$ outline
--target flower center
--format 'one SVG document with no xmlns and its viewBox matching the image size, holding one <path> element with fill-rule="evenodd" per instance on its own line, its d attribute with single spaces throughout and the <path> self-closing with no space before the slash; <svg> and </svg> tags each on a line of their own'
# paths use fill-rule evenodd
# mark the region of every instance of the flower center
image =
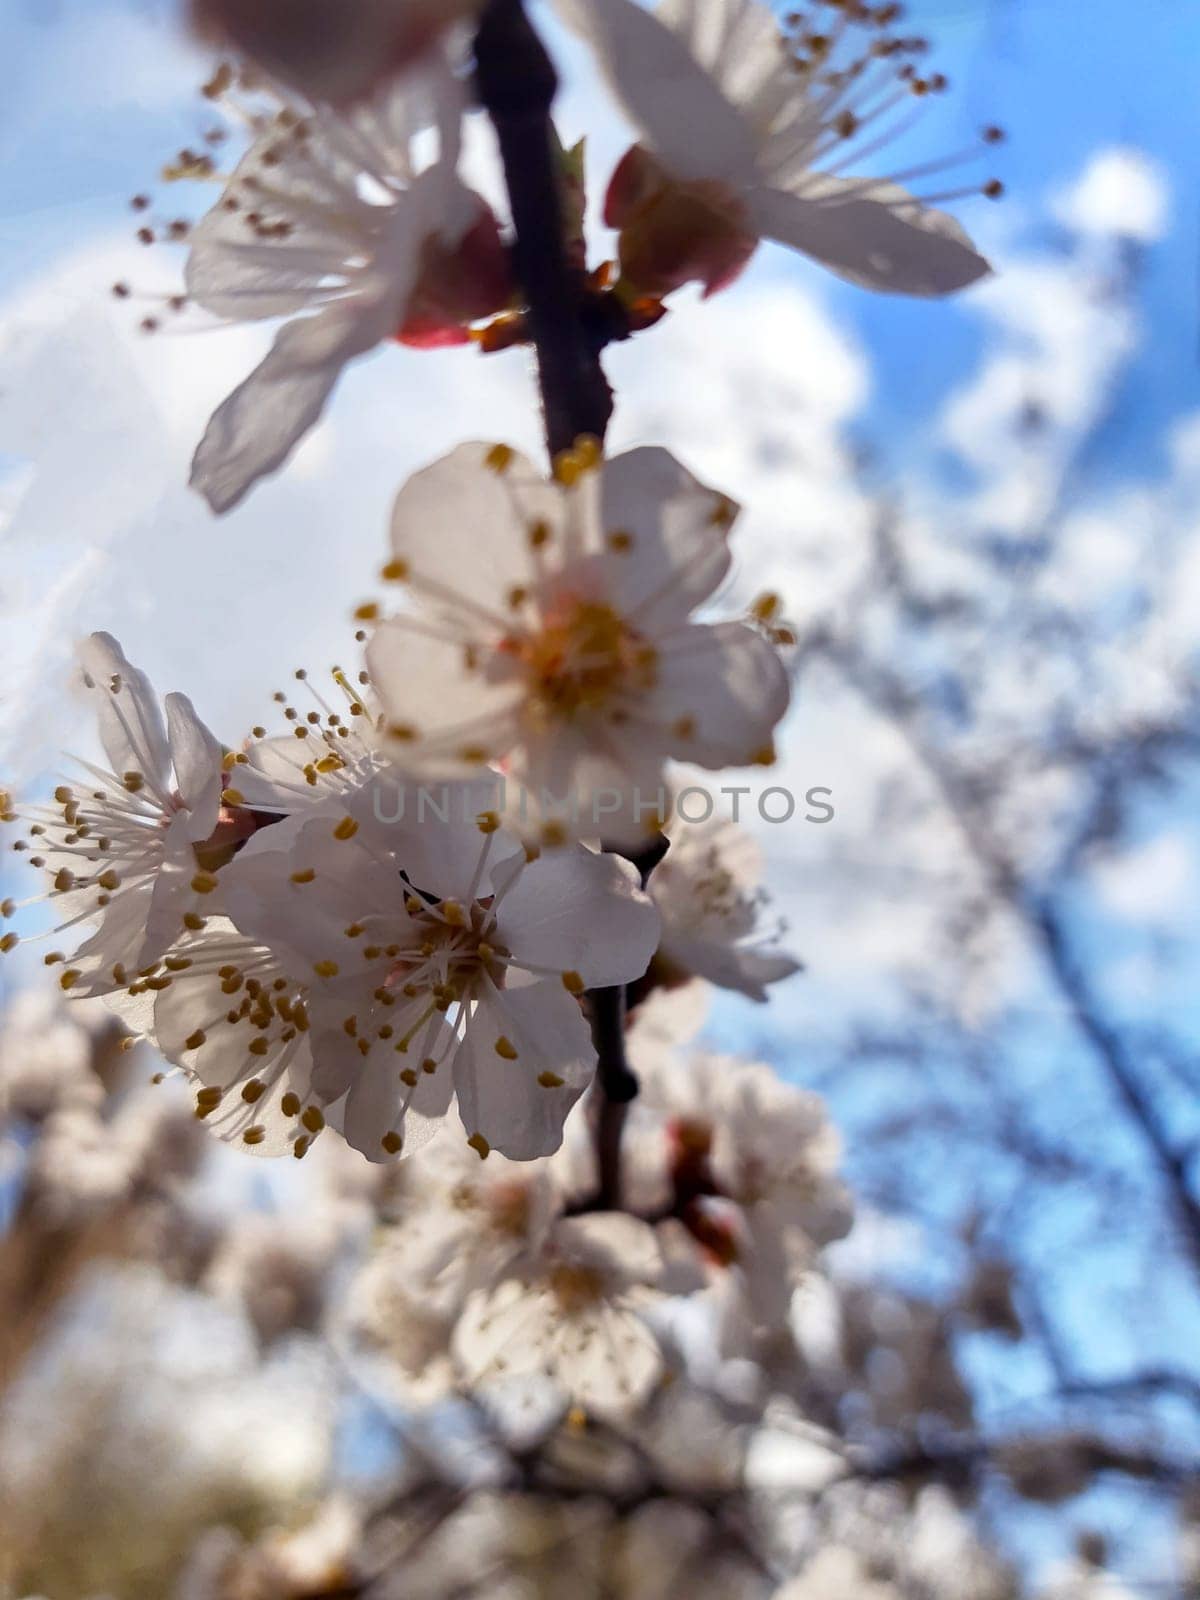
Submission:
<svg viewBox="0 0 1200 1600">
<path fill-rule="evenodd" d="M 608 710 L 625 692 L 652 688 L 657 674 L 657 652 L 634 632 L 613 608 L 600 602 L 572 601 L 563 611 L 548 616 L 541 632 L 515 642 L 513 648 L 528 677 L 531 698 L 548 720 L 568 720 L 580 714 Z"/>
<path fill-rule="evenodd" d="M 575 1263 L 561 1262 L 553 1266 L 549 1275 L 549 1286 L 562 1312 L 567 1316 L 577 1315 L 601 1301 L 604 1296 L 604 1282 L 600 1273 L 594 1268 Z"/>
</svg>

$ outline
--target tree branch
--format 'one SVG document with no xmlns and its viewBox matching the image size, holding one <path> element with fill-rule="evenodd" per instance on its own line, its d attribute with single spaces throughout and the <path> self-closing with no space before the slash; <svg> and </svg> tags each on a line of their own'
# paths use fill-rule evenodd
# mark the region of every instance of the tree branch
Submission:
<svg viewBox="0 0 1200 1600">
<path fill-rule="evenodd" d="M 558 82 L 555 68 L 524 11 L 522 0 L 489 0 L 476 38 L 476 76 L 481 100 L 497 131 L 515 232 L 514 265 L 528 311 L 528 322 L 536 351 L 547 441 L 552 458 L 586 434 L 603 441 L 612 409 L 612 398 L 594 341 L 586 333 L 584 317 L 584 280 L 570 265 L 565 242 L 556 142 L 550 112 Z"/>
</svg>

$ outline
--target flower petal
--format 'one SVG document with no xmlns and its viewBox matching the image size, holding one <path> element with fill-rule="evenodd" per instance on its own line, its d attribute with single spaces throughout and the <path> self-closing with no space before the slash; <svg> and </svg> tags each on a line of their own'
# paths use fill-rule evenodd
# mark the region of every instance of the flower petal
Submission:
<svg viewBox="0 0 1200 1600">
<path fill-rule="evenodd" d="M 367 668 L 384 713 L 396 759 L 412 770 L 469 778 L 508 749 L 518 733 L 517 715 L 524 697 L 524 685 L 519 675 L 497 677 L 468 663 L 468 642 L 430 636 L 417 622 L 399 615 L 377 628 L 366 650 Z"/>
<path fill-rule="evenodd" d="M 285 323 L 263 363 L 217 408 L 193 459 L 191 482 L 218 514 L 230 510 L 259 479 L 280 467 L 300 440 L 318 420 L 345 364 L 376 346 L 398 319 L 391 317 L 388 306 L 354 304 L 348 307 L 332 306 L 317 315 Z M 409 277 L 396 299 L 402 306 L 411 278 L 412 262 L 408 262 Z"/>
<path fill-rule="evenodd" d="M 646 710 L 674 731 L 672 754 L 710 768 L 743 765 L 762 759 L 774 728 L 786 710 L 791 692 L 787 674 L 777 650 L 753 628 L 740 622 L 692 626 L 679 630 L 660 643 L 658 683 L 647 697 Z"/>
<path fill-rule="evenodd" d="M 600 559 L 603 585 L 608 599 L 643 635 L 652 635 L 684 622 L 692 611 L 712 594 L 727 574 L 731 559 L 727 535 L 735 509 L 727 498 L 705 487 L 665 449 L 651 447 L 632 450 L 605 463 L 602 476 L 600 519 L 604 546 Z"/>
<path fill-rule="evenodd" d="M 590 44 L 611 90 L 661 159 L 680 179 L 711 178 L 748 183 L 753 179 L 757 143 L 753 129 L 694 57 L 683 39 L 633 0 L 555 0 L 563 19 Z"/>
<path fill-rule="evenodd" d="M 943 212 L 922 206 L 897 186 L 882 182 L 821 179 L 811 194 L 795 194 L 768 188 L 756 188 L 749 197 L 752 219 L 761 234 L 801 251 L 850 281 L 874 290 L 934 298 L 963 289 L 991 273 L 990 267 L 955 220 Z"/>
<path fill-rule="evenodd" d="M 169 787 L 170 756 L 161 708 L 147 676 L 129 663 L 117 641 L 108 633 L 94 632 L 81 646 L 78 654 L 85 673 L 93 683 L 100 735 L 112 771 L 120 778 L 132 773 L 141 775 L 163 798 Z"/>
<path fill-rule="evenodd" d="M 435 610 L 444 609 L 462 615 L 451 601 L 457 596 L 469 607 L 481 607 L 496 619 L 496 633 L 505 631 L 512 591 L 533 586 L 538 575 L 529 533 L 539 522 L 552 540 L 563 520 L 563 495 L 523 455 L 485 442 L 466 443 L 408 480 L 398 494 L 391 515 L 392 554 L 411 569 L 414 591 Z M 423 578 L 447 593 L 445 599 L 421 589 Z M 498 465 L 486 465 L 490 455 Z"/>
<path fill-rule="evenodd" d="M 619 985 L 633 981 L 644 973 L 657 946 L 660 928 L 658 913 L 640 886 L 639 875 L 631 863 L 613 854 L 600 855 L 578 846 L 546 852 L 529 866 L 502 901 L 497 920 L 498 933 L 518 964 L 528 964 L 543 971 L 576 972 L 588 987 Z"/>
<path fill-rule="evenodd" d="M 529 1160 L 555 1152 L 561 1144 L 565 1118 L 592 1078 L 596 1061 L 589 1028 L 577 1003 L 558 980 L 503 992 L 492 989 L 480 999 L 454 1060 L 454 1081 L 460 1115 L 470 1134 L 480 1133 L 494 1149 L 515 1160 Z M 505 1041 L 515 1055 L 497 1053 L 497 1041 Z M 561 1081 L 557 1083 L 538 1082 L 545 1073 Z"/>
<path fill-rule="evenodd" d="M 220 744 L 197 715 L 189 698 L 181 693 L 171 693 L 165 699 L 169 746 L 176 787 L 190 815 L 188 835 L 194 843 L 208 838 L 216 825 L 223 785 L 222 750 Z"/>
</svg>

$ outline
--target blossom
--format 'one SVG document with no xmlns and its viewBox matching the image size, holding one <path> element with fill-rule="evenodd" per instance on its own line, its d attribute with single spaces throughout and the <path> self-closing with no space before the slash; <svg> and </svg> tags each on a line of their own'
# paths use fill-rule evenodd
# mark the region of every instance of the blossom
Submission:
<svg viewBox="0 0 1200 1600">
<path fill-rule="evenodd" d="M 711 768 L 773 760 L 770 733 L 788 705 L 788 678 L 775 648 L 744 622 L 696 623 L 690 616 L 718 587 L 731 564 L 727 533 L 737 509 L 725 497 L 702 485 L 665 450 L 644 447 L 605 461 L 586 445 L 561 460 L 551 483 L 508 446 L 464 445 L 411 479 L 396 498 L 391 531 L 393 557 L 384 574 L 404 584 L 412 606 L 379 625 L 366 649 L 368 666 L 396 758 L 418 771 L 468 775 L 489 761 L 501 765 L 524 810 L 546 825 L 545 843 L 567 830 L 628 843 L 656 830 L 665 810 L 664 759 L 678 756 Z"/>
<path fill-rule="evenodd" d="M 842 176 L 857 153 L 868 157 L 909 119 L 892 115 L 906 102 L 944 89 L 943 77 L 919 75 L 911 59 L 923 42 L 893 35 L 896 7 L 873 7 L 851 0 L 823 25 L 816 5 L 795 12 L 790 42 L 781 37 L 777 17 L 758 0 L 662 0 L 653 14 L 632 0 L 558 0 L 559 10 L 592 47 L 611 87 L 638 129 L 640 140 L 618 166 L 607 196 L 605 221 L 619 229 L 622 273 L 633 291 L 661 296 L 695 279 L 711 294 L 737 275 L 762 238 L 771 238 L 807 254 L 847 279 L 873 289 L 936 296 L 967 287 L 990 270 L 955 220 L 903 189 L 901 181 L 953 163 L 937 163 L 888 178 Z"/>
<path fill-rule="evenodd" d="M 646 1399 L 663 1370 L 662 1351 L 642 1316 L 665 1269 L 654 1229 L 632 1217 L 615 1213 L 599 1213 L 558 1220 L 537 1255 L 469 1298 L 454 1330 L 453 1356 L 467 1381 L 475 1385 L 537 1372 L 548 1374 L 580 1407 L 604 1416 L 633 1410 Z"/>
<path fill-rule="evenodd" d="M 96 925 L 59 977 L 62 989 L 79 994 L 105 994 L 125 987 L 141 970 L 158 962 L 186 924 L 202 925 L 219 886 L 215 870 L 227 850 L 226 836 L 236 825 L 222 806 L 223 750 L 183 694 L 167 694 L 162 708 L 145 675 L 130 664 L 112 636 L 96 632 L 79 650 L 85 685 L 95 707 L 109 770 L 85 762 L 86 783 L 56 788 L 54 806 L 30 810 L 30 832 L 38 850 L 29 859 L 51 875 L 51 897 L 64 929 L 82 922 Z M 61 964 L 65 958 L 54 952 L 46 964 Z"/>
<path fill-rule="evenodd" d="M 190 0 L 191 21 L 201 36 L 224 48 L 233 48 L 257 67 L 312 100 L 346 104 L 364 97 L 428 50 L 447 28 L 481 10 L 482 0 Z"/>
<path fill-rule="evenodd" d="M 659 920 L 630 863 L 578 847 L 531 860 L 486 806 L 493 784 L 447 786 L 441 816 L 433 809 L 386 821 L 377 784 L 359 792 L 348 802 L 315 807 L 255 836 L 226 870 L 229 911 L 241 933 L 272 952 L 287 972 L 305 975 L 314 1091 L 325 1106 L 345 1100 L 341 1123 L 347 1141 L 375 1161 L 397 1156 L 406 1146 L 406 1122 L 443 1118 L 453 1097 L 481 1157 L 492 1149 L 521 1160 L 552 1152 L 561 1140 L 563 1119 L 592 1077 L 596 1055 L 578 997 L 588 987 L 625 983 L 645 970 L 658 938 Z"/>
<path fill-rule="evenodd" d="M 677 814 L 668 829 L 672 848 L 651 877 L 649 890 L 662 918 L 663 934 L 654 965 L 659 976 L 674 979 L 697 976 L 722 987 L 734 989 L 760 1002 L 767 1000 L 766 985 L 799 972 L 801 964 L 775 947 L 771 936 L 758 928 L 766 896 L 760 885 L 763 868 L 761 851 L 752 836 L 730 820 L 716 817 L 692 825 Z"/>
<path fill-rule="evenodd" d="M 304 116 L 287 107 L 270 122 L 237 166 L 220 200 L 194 230 L 186 272 L 187 291 L 200 306 L 233 323 L 286 317 L 264 362 L 218 407 L 195 454 L 191 482 L 217 512 L 228 511 L 262 477 L 277 469 L 320 416 L 344 366 L 391 338 L 426 344 L 466 340 L 465 324 L 506 305 L 511 291 L 506 258 L 491 209 L 456 177 L 465 89 L 448 56 L 443 52 L 382 98 L 340 116 L 324 107 Z M 431 122 L 437 127 L 439 150 L 435 162 L 420 169 L 414 150 L 416 136 Z"/>
</svg>

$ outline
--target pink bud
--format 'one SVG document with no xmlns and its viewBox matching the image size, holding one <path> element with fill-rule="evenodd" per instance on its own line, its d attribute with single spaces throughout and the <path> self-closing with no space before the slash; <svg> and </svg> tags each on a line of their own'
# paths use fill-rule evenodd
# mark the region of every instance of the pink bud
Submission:
<svg viewBox="0 0 1200 1600">
<path fill-rule="evenodd" d="M 195 32 L 219 48 L 232 49 L 271 76 L 313 100 L 346 105 L 361 99 L 427 51 L 446 28 L 481 9 L 482 0 L 190 0 L 190 15 Z"/>
<path fill-rule="evenodd" d="M 750 260 L 759 240 L 750 228 L 746 205 L 730 187 L 716 180 L 679 181 L 673 178 L 651 153 L 636 144 L 623 157 L 613 174 L 605 200 L 604 221 L 620 231 L 619 256 L 623 283 L 637 294 L 661 298 L 693 280 L 702 283 L 706 298 L 732 283 Z"/>
<path fill-rule="evenodd" d="M 500 311 L 510 304 L 514 291 L 509 255 L 502 241 L 497 220 L 487 204 L 479 199 L 479 218 L 453 246 L 435 234 L 426 239 L 422 248 L 420 273 L 396 338 L 404 344 L 419 348 L 437 348 L 469 342 L 469 324 Z"/>
</svg>

